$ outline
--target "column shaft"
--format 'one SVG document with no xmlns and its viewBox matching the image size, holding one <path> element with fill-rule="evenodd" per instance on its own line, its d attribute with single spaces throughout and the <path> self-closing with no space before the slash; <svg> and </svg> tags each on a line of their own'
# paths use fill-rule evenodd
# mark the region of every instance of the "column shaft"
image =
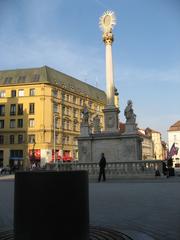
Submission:
<svg viewBox="0 0 180 240">
<path fill-rule="evenodd" d="M 112 52 L 112 45 L 110 44 L 106 44 L 106 85 L 107 101 L 107 105 L 110 106 L 114 107 L 114 86 L 113 69 Z"/>
</svg>

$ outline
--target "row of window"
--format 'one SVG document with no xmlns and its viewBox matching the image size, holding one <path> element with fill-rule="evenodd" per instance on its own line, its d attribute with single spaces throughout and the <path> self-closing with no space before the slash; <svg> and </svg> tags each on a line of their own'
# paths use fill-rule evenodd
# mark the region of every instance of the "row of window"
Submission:
<svg viewBox="0 0 180 240">
<path fill-rule="evenodd" d="M 23 119 L 16 119 L 18 120 L 14 119 L 10 119 L 9 126 L 11 128 L 16 128 L 16 124 L 17 124 L 17 128 L 23 128 L 24 123 Z M 35 126 L 35 120 L 33 119 L 29 119 L 28 126 L 31 128 Z M 0 120 L 0 129 L 4 128 L 5 124 L 5 120 Z"/>
<path fill-rule="evenodd" d="M 11 90 L 11 97 L 17 97 L 15 96 L 22 97 L 24 96 L 24 89 L 20 89 L 18 90 Z M 31 88 L 33 89 L 29 89 L 29 96 L 35 96 L 35 88 Z M 6 97 L 6 91 L 5 90 L 1 90 L 0 93 L 0 98 Z"/>
<path fill-rule="evenodd" d="M 73 128 L 73 131 L 79 131 L 79 125 L 77 121 L 73 121 L 73 126 L 72 125 L 72 121 L 65 119 L 64 119 L 62 124 L 62 128 L 65 130 L 72 130 L 72 126 Z M 56 119 L 55 122 L 55 128 L 60 128 L 60 123 L 59 119 Z"/>
<path fill-rule="evenodd" d="M 17 135 L 17 136 L 12 134 L 10 135 L 9 136 L 9 144 L 20 144 L 24 143 L 24 136 L 21 134 Z M 32 135 L 28 135 L 28 143 L 34 143 L 35 139 L 35 135 L 33 133 Z M 0 135 L 0 144 L 4 144 L 5 142 L 5 137 L 4 135 Z"/>
<path fill-rule="evenodd" d="M 67 94 L 66 95 L 63 91 L 62 94 L 62 100 L 69 102 L 71 102 L 75 104 L 77 104 L 81 106 L 84 106 L 85 102 L 85 100 L 81 98 L 79 98 L 76 96 L 71 95 Z M 53 88 L 52 93 L 52 94 L 54 97 L 58 97 L 58 90 L 54 90 Z M 87 103 L 86 101 L 86 105 L 91 108 L 93 107 L 93 103 L 90 99 Z M 94 108 L 99 111 L 100 110 L 100 106 L 96 104 L 95 103 Z"/>
<path fill-rule="evenodd" d="M 23 115 L 23 110 L 24 112 L 23 105 L 24 104 L 11 104 L 10 107 L 10 115 Z M 29 114 L 34 114 L 35 112 L 35 103 L 29 103 Z M 0 106 L 0 116 L 5 116 L 5 106 L 6 105 L 2 104 Z"/>
<path fill-rule="evenodd" d="M 10 135 L 9 136 L 9 142 L 7 143 L 12 144 L 21 144 L 25 142 L 24 137 L 22 134 L 17 135 L 17 136 L 12 134 Z M 35 134 L 32 134 L 28 135 L 28 143 L 33 144 L 35 144 L 36 143 L 35 138 Z M 63 144 L 70 144 L 70 138 L 71 140 L 70 136 L 64 136 L 62 140 L 63 142 Z M 4 135 L 0 135 L 0 144 L 4 144 L 5 142 L 5 137 Z M 59 141 L 60 134 L 56 134 L 56 143 L 60 142 Z M 73 144 L 76 145 L 77 145 L 77 138 L 75 137 L 73 137 Z"/>
<path fill-rule="evenodd" d="M 26 76 L 24 75 L 20 76 L 19 75 L 18 79 L 16 79 L 14 80 L 18 83 L 22 83 L 26 82 Z M 32 77 L 31 82 L 35 82 L 39 81 L 40 75 L 41 74 L 34 74 Z M 4 83 L 7 84 L 11 84 L 13 79 L 13 77 L 5 77 Z"/>
</svg>

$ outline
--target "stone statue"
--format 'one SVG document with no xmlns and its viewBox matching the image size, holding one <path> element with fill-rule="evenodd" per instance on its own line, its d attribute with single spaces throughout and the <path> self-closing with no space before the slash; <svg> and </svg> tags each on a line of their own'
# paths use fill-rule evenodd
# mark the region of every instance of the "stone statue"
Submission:
<svg viewBox="0 0 180 240">
<path fill-rule="evenodd" d="M 88 124 L 89 116 L 89 112 L 87 106 L 85 105 L 82 111 L 83 117 L 82 123 L 84 124 Z"/>
<path fill-rule="evenodd" d="M 136 121 L 136 115 L 134 113 L 132 106 L 133 105 L 131 100 L 128 100 L 127 105 L 124 111 L 124 114 L 126 118 L 126 122 L 129 123 L 135 123 Z"/>
<path fill-rule="evenodd" d="M 101 131 L 100 122 L 100 118 L 97 114 L 93 119 L 94 133 L 100 132 Z"/>
</svg>

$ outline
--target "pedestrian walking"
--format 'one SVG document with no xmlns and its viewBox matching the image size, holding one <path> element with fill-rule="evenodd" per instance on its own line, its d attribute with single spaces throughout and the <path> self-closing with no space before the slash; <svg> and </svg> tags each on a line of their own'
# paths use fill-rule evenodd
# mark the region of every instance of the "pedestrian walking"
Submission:
<svg viewBox="0 0 180 240">
<path fill-rule="evenodd" d="M 99 172 L 99 176 L 98 180 L 100 183 L 102 175 L 103 177 L 103 181 L 106 181 L 105 169 L 106 165 L 106 159 L 104 153 L 101 154 L 101 160 L 100 158 L 99 165 L 100 169 Z"/>
</svg>

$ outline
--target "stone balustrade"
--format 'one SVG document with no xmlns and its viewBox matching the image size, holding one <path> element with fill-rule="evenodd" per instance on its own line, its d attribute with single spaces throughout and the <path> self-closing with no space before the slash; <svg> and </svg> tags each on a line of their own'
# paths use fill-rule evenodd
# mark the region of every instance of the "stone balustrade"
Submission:
<svg viewBox="0 0 180 240">
<path fill-rule="evenodd" d="M 106 174 L 107 178 L 111 178 L 116 179 L 122 177 L 151 177 L 155 176 L 155 171 L 158 169 L 162 177 L 163 174 L 162 169 L 163 171 L 162 164 L 163 161 L 159 160 L 138 160 L 140 161 L 126 162 L 108 162 L 106 166 Z M 99 173 L 99 167 L 98 163 L 87 163 L 74 162 L 70 163 L 50 164 L 47 165 L 46 169 L 49 170 L 67 171 L 69 170 L 73 171 L 74 170 L 84 170 L 88 171 L 89 175 L 89 178 L 97 178 Z"/>
</svg>

